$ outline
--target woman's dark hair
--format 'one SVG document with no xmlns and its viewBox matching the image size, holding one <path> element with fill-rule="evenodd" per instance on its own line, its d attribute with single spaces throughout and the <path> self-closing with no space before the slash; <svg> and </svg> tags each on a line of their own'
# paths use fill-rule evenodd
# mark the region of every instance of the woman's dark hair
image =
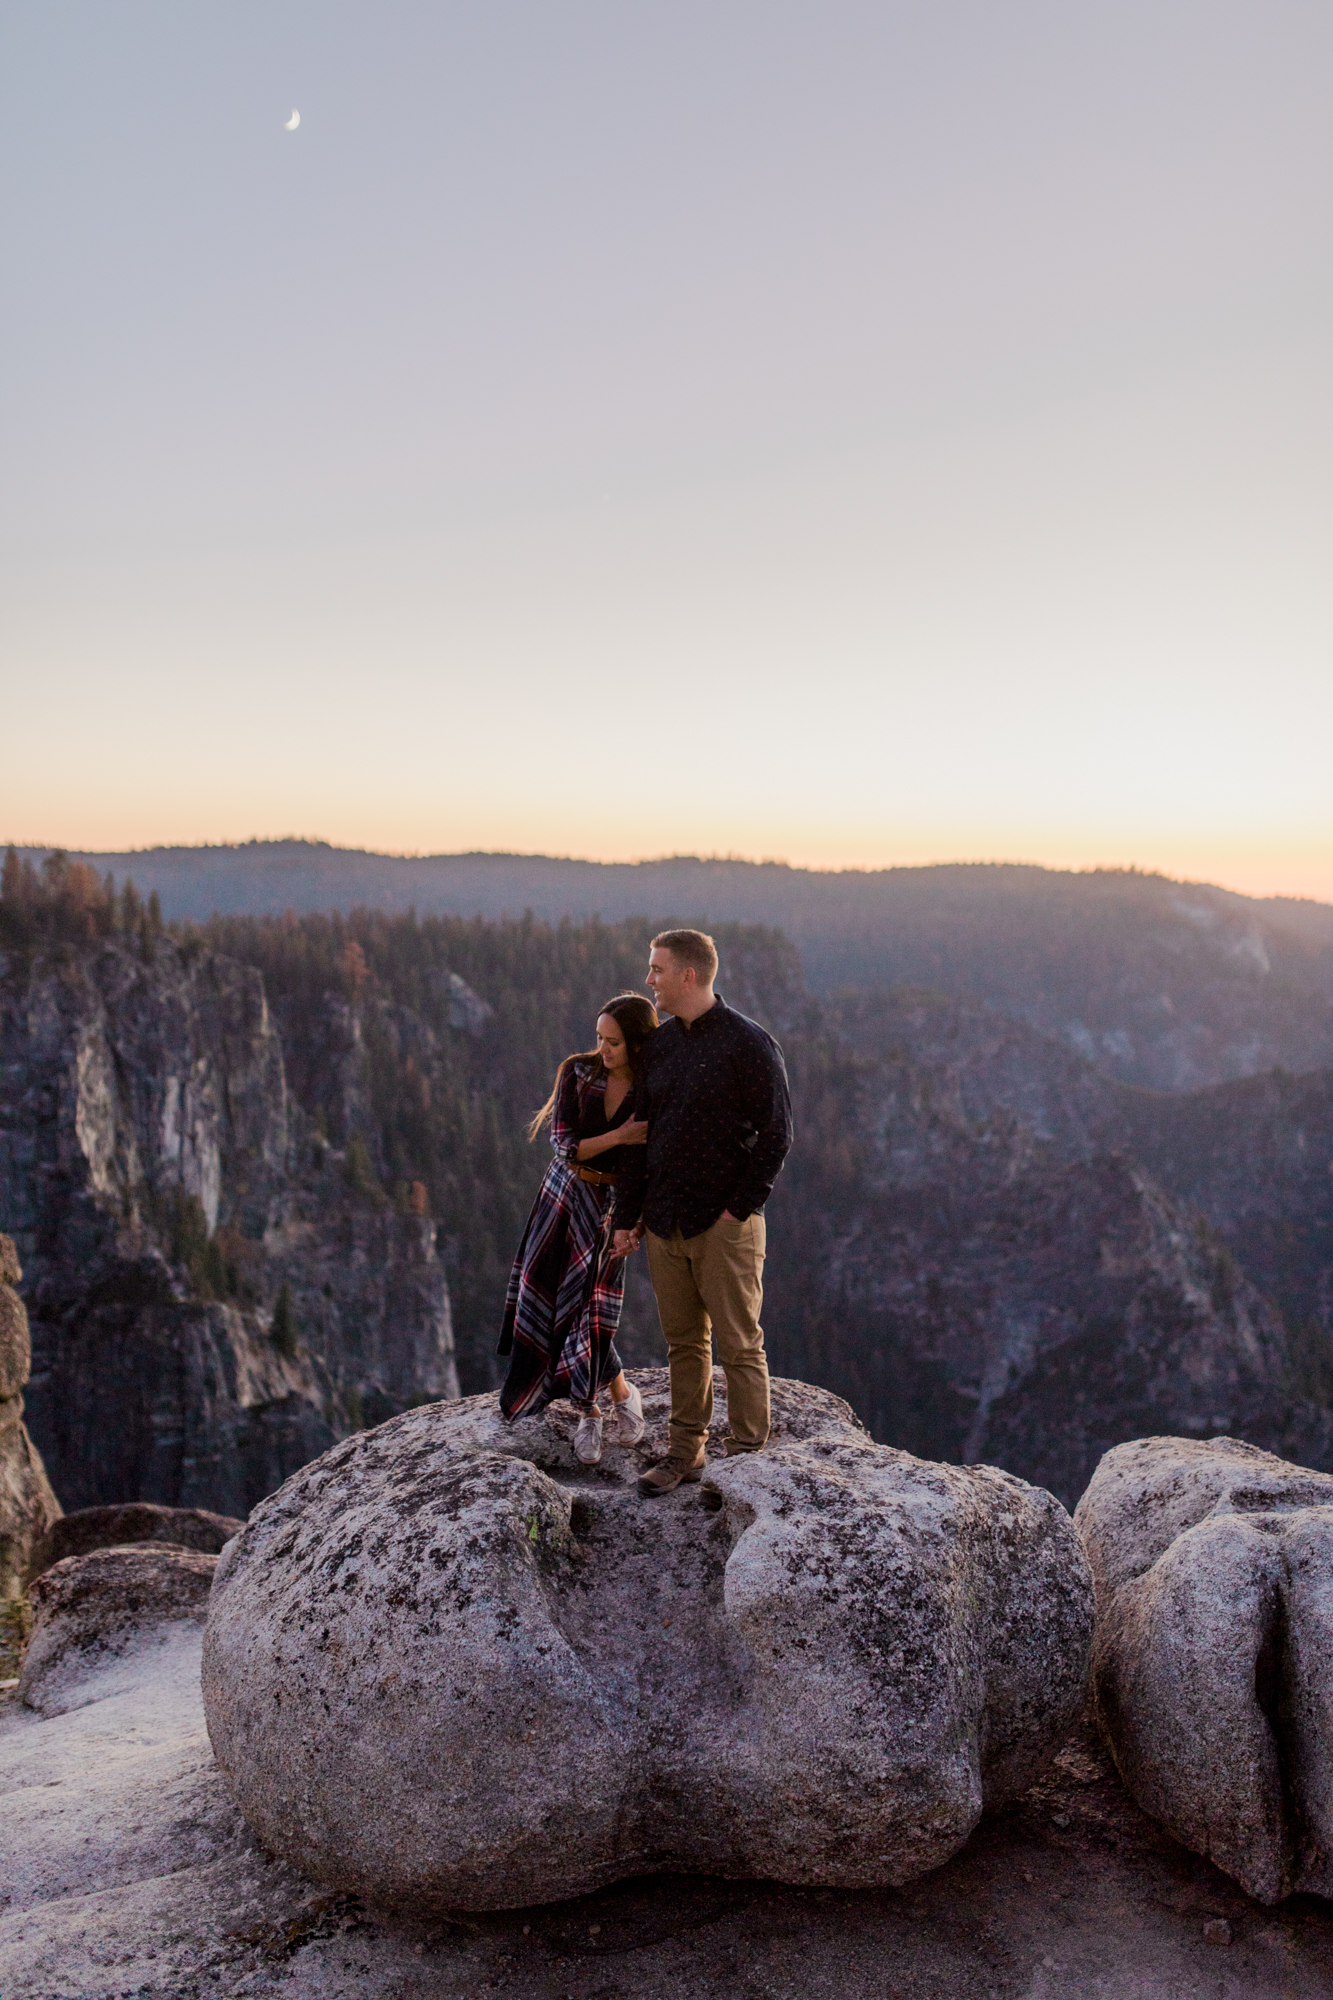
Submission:
<svg viewBox="0 0 1333 2000">
<path fill-rule="evenodd" d="M 616 1021 L 624 1036 L 632 1073 L 637 1078 L 644 1044 L 660 1024 L 653 1004 L 638 992 L 622 992 L 599 1008 L 597 1018 L 607 1015 Z M 569 1071 L 576 1063 L 589 1062 L 595 1065 L 594 1076 L 605 1071 L 597 1049 L 571 1054 L 560 1064 L 551 1093 L 530 1124 L 528 1135 L 530 1141 L 535 1141 L 541 1131 L 551 1123 L 557 1101 Z"/>
</svg>

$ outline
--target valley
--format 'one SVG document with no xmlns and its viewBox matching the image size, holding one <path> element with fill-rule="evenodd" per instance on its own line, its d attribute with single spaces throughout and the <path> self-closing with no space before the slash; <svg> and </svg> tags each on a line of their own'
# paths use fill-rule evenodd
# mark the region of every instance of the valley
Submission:
<svg viewBox="0 0 1333 2000">
<path fill-rule="evenodd" d="M 0 1226 L 19 1244 L 35 1349 L 28 1422 L 66 1507 L 140 1498 L 240 1513 L 334 1439 L 426 1399 L 489 1388 L 507 1265 L 546 1160 L 522 1132 L 562 1054 L 588 1043 L 598 1004 L 641 979 L 653 921 L 393 914 L 226 915 L 180 923 L 72 861 L 38 874 L 16 858 L 6 874 L 0 980 Z M 1155 1088 L 1034 1018 L 1053 1003 L 1039 978 L 1023 1007 L 924 984 L 822 991 L 783 929 L 715 921 L 726 997 L 779 1034 L 791 1071 L 798 1141 L 770 1202 L 765 1321 L 773 1368 L 845 1395 L 878 1438 L 934 1459 L 997 1463 L 1074 1501 L 1103 1450 L 1133 1435 L 1232 1433 L 1307 1464 L 1333 1467 L 1333 1071 L 1268 1067 L 1184 1089 Z M 1255 958 L 1232 955 L 1236 1017 L 1288 1018 L 1287 1041 L 1317 1051 L 1328 995 L 1271 994 Z M 657 1363 L 662 1351 L 644 1271 L 631 1266 L 622 1344 L 632 1364 Z M 1133 980 L 1115 955 L 1080 972 L 1107 1021 Z M 1171 1007 L 1202 1048 L 1188 962 Z"/>
</svg>

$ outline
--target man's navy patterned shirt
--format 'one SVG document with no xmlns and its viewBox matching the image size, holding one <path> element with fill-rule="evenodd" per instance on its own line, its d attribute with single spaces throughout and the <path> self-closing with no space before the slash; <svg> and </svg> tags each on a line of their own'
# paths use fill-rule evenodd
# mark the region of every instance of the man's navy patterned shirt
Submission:
<svg viewBox="0 0 1333 2000">
<path fill-rule="evenodd" d="M 670 1237 L 676 1225 L 689 1238 L 711 1227 L 725 1209 L 741 1220 L 763 1207 L 792 1142 L 790 1095 L 784 1060 L 776 1040 L 760 1026 L 732 1008 L 718 994 L 712 1007 L 689 1025 L 672 1016 L 648 1040 L 635 1093 L 634 1117 L 649 1120 L 646 1146 L 631 1149 L 629 1161 L 617 1178 L 614 1226 L 629 1229 L 642 1217 L 654 1235 Z"/>
</svg>

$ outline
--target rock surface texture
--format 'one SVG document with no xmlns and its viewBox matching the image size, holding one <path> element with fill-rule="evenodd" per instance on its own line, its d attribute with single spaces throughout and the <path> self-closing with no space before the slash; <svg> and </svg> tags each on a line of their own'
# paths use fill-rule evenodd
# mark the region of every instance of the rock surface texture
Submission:
<svg viewBox="0 0 1333 2000">
<path fill-rule="evenodd" d="M 23 1276 L 12 1239 L 0 1233 L 0 1607 L 13 1605 L 21 1595 L 33 1548 L 62 1513 L 38 1453 L 23 1422 L 23 1391 L 29 1379 L 31 1354 L 27 1311 L 16 1288 Z M 0 1624 L 0 1657 L 7 1653 L 8 1620 Z"/>
<path fill-rule="evenodd" d="M 159 937 L 0 955 L 0 1224 L 16 1236 L 26 1269 L 34 1355 L 28 1419 L 64 1502 L 77 1508 L 141 1499 L 239 1514 L 345 1432 L 403 1409 L 414 1397 L 457 1394 L 450 1301 L 433 1220 L 389 1199 L 379 1180 L 366 1101 L 367 1056 L 355 1016 L 336 995 L 324 996 L 331 1027 L 323 1055 L 346 1117 L 335 1135 L 316 1130 L 289 1090 L 286 1053 L 259 974 L 216 953 Z"/>
<path fill-rule="evenodd" d="M 219 1559 L 205 1641 L 204 1696 L 216 1757 L 251 1827 L 265 1845 L 313 1879 L 384 1906 L 498 1908 L 575 1895 L 620 1878 L 668 1868 L 838 1886 L 900 1883 L 937 1866 L 965 1842 L 983 1810 L 1027 1788 L 1058 1750 L 1083 1699 L 1093 1596 L 1076 1533 L 1056 1501 L 999 1470 L 930 1465 L 873 1443 L 838 1398 L 795 1382 L 774 1382 L 774 1439 L 760 1456 L 710 1459 L 703 1484 L 648 1503 L 634 1489 L 644 1458 L 665 1442 L 666 1371 L 641 1372 L 649 1435 L 633 1453 L 610 1443 L 598 1468 L 577 1465 L 567 1405 L 507 1428 L 492 1396 L 423 1408 L 339 1445 L 264 1503 Z"/>
<path fill-rule="evenodd" d="M 1273 1904 L 1296 1890 L 1333 1897 L 1333 1477 L 1289 1464 L 1239 1440 L 1150 1438 L 1119 1446 L 1104 1457 L 1075 1514 L 1096 1581 L 1097 1609 L 1093 1681 L 1096 1716 L 1130 1794 L 1180 1841 L 1215 1862 L 1262 1903 Z"/>
</svg>

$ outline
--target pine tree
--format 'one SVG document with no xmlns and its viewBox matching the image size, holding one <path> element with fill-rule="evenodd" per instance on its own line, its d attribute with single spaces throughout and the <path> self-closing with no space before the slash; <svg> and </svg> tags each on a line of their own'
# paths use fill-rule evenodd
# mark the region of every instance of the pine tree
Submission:
<svg viewBox="0 0 1333 2000">
<path fill-rule="evenodd" d="M 289 1358 L 296 1356 L 298 1345 L 298 1330 L 290 1286 L 285 1280 L 280 1288 L 275 1305 L 269 1330 L 272 1343 L 278 1352 Z"/>
<path fill-rule="evenodd" d="M 345 1171 L 348 1184 L 357 1193 L 383 1200 L 383 1192 L 376 1177 L 369 1150 L 365 1139 L 360 1132 L 352 1133 L 347 1146 Z"/>
</svg>

